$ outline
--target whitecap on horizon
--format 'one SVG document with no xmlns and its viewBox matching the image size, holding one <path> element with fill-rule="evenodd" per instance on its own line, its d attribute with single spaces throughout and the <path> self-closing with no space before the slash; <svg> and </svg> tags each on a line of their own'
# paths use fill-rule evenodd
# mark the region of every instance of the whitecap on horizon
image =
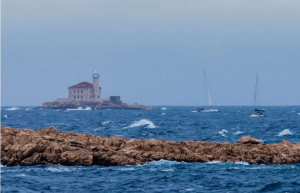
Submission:
<svg viewBox="0 0 300 193">
<path fill-rule="evenodd" d="M 18 107 L 10 107 L 12 108 L 3 109 L 6 110 L 11 110 L 9 111 L 14 110 L 20 110 L 20 108 Z"/>
</svg>

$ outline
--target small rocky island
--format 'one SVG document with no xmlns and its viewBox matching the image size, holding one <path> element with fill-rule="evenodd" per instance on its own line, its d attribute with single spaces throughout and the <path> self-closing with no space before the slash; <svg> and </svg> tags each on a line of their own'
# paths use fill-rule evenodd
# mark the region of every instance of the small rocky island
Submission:
<svg viewBox="0 0 300 193">
<path fill-rule="evenodd" d="M 46 102 L 36 108 L 41 108 L 60 109 L 76 109 L 80 108 L 85 109 L 91 108 L 92 109 L 154 109 L 154 107 L 139 105 L 135 103 L 131 105 L 129 105 L 125 103 L 115 103 L 110 101 L 96 102 L 75 101 L 71 102 L 61 102 L 56 101 L 52 102 Z"/>
<path fill-rule="evenodd" d="M 293 164 L 300 163 L 300 143 L 293 144 L 285 140 L 280 143 L 274 144 L 264 144 L 257 139 L 246 136 L 239 139 L 237 143 L 230 143 L 226 142 L 222 143 L 215 142 L 193 141 L 186 141 L 180 142 L 152 139 L 148 140 L 140 139 L 130 139 L 113 136 L 109 137 L 96 136 L 85 133 L 81 134 L 77 134 L 73 132 L 64 132 L 56 130 L 54 127 L 50 127 L 38 130 L 28 129 L 17 129 L 1 126 L 1 164 L 5 166 L 12 166 L 55 165 L 59 164 L 69 166 L 85 166 L 100 165 L 104 166 L 131 165 L 145 164 L 152 161 L 162 160 L 160 159 L 182 162 L 207 162 L 211 161 L 230 162 L 239 162 L 243 161 L 252 164 Z"/>
<path fill-rule="evenodd" d="M 129 105 L 125 103 L 122 103 L 120 96 L 110 96 L 110 98 L 102 98 L 101 93 L 101 87 L 99 87 L 99 75 L 97 71 L 92 74 L 93 80 L 93 84 L 86 82 L 82 82 L 72 86 L 68 87 L 68 98 L 58 98 L 57 101 L 51 102 L 46 102 L 36 108 L 41 108 L 64 109 L 76 109 L 81 108 L 102 109 L 155 109 L 149 106 L 139 105 L 136 103 Z"/>
</svg>

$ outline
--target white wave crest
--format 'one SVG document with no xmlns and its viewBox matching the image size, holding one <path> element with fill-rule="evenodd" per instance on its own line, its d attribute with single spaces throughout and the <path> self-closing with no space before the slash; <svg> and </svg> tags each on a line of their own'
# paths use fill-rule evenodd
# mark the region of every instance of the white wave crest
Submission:
<svg viewBox="0 0 300 193">
<path fill-rule="evenodd" d="M 300 116 L 300 113 L 297 114 Z"/>
<path fill-rule="evenodd" d="M 8 116 L 6 115 L 4 115 L 4 118 L 8 118 Z"/>
<path fill-rule="evenodd" d="M 161 115 L 165 115 L 165 113 L 161 113 Z"/>
<path fill-rule="evenodd" d="M 150 121 L 146 119 L 143 119 L 139 121 L 136 121 L 132 124 L 126 127 L 123 128 L 131 128 L 136 127 L 143 126 L 147 125 L 147 128 L 153 129 L 151 128 L 156 128 L 156 127 L 153 122 Z"/>
<path fill-rule="evenodd" d="M 288 129 L 286 129 L 284 130 L 277 135 L 278 136 L 291 135 L 293 135 L 291 131 Z"/>
<path fill-rule="evenodd" d="M 11 107 L 13 108 L 8 108 L 4 110 L 11 110 L 9 111 L 14 110 L 20 110 L 20 108 L 16 107 Z"/>
<path fill-rule="evenodd" d="M 210 161 L 206 163 L 211 164 L 219 164 L 223 162 L 218 161 Z"/>
<path fill-rule="evenodd" d="M 160 171 L 167 172 L 173 172 L 175 170 L 173 169 L 164 169 L 166 170 L 162 170 Z"/>
<path fill-rule="evenodd" d="M 68 109 L 67 107 L 67 111 L 72 110 L 91 110 L 91 108 L 90 107 L 86 107 L 85 109 L 81 107 L 76 108 L 78 109 Z"/>
<path fill-rule="evenodd" d="M 131 167 L 129 168 L 122 168 L 116 170 L 123 171 L 133 171 L 137 169 Z"/>
<path fill-rule="evenodd" d="M 229 132 L 225 129 L 222 129 L 222 131 L 219 131 L 219 135 L 220 134 L 224 137 L 225 137 L 227 136 L 223 133 L 227 133 Z"/>
<path fill-rule="evenodd" d="M 193 112 L 198 112 L 196 111 L 190 111 Z"/>
<path fill-rule="evenodd" d="M 147 165 L 157 165 L 155 166 L 162 165 L 175 165 L 185 163 L 187 163 L 182 161 L 183 162 L 171 161 L 170 161 L 162 159 L 158 161 L 153 161 L 148 163 Z"/>
<path fill-rule="evenodd" d="M 31 109 L 28 108 L 24 110 L 26 110 L 27 111 Z"/>
<path fill-rule="evenodd" d="M 239 161 L 241 162 L 235 162 L 236 164 L 245 165 L 249 165 L 249 163 L 244 161 Z"/>
<path fill-rule="evenodd" d="M 74 171 L 72 169 L 67 167 L 61 166 L 53 166 L 55 167 L 51 167 L 47 168 L 48 171 L 55 172 L 69 172 Z"/>
<path fill-rule="evenodd" d="M 191 188 L 187 188 L 189 189 L 186 189 L 186 191 L 193 191 L 195 190 Z"/>
<path fill-rule="evenodd" d="M 235 134 L 236 135 L 242 134 L 246 132 L 237 131 Z"/>
<path fill-rule="evenodd" d="M 105 125 L 113 121 L 105 121 L 100 124 Z"/>
<path fill-rule="evenodd" d="M 18 176 L 23 177 L 27 175 L 24 174 L 17 174 L 19 175 L 15 175 Z"/>
<path fill-rule="evenodd" d="M 166 110 L 168 108 L 164 107 L 162 108 L 160 109 L 162 110 Z"/>
</svg>

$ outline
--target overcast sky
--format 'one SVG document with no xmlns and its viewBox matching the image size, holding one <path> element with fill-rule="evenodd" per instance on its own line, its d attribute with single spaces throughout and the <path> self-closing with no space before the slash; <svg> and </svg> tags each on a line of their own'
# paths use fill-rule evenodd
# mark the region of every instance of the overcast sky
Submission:
<svg viewBox="0 0 300 193">
<path fill-rule="evenodd" d="M 120 94 L 122 101 L 131 104 L 135 102 L 146 105 L 206 105 L 207 101 L 203 73 L 205 69 L 216 105 L 251 105 L 254 91 L 256 73 L 259 73 L 258 105 L 300 105 L 300 0 L 188 0 L 42 0 L 2 0 L 1 14 L 2 46 L 1 96 L 2 106 L 39 105 L 45 102 L 67 97 L 67 87 L 83 81 L 92 82 L 92 74 L 95 69 L 99 71 L 103 97 Z"/>
</svg>

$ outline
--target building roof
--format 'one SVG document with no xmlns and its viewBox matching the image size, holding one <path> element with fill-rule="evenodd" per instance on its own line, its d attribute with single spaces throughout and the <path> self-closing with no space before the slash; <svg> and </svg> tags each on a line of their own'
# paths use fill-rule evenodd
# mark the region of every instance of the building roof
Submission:
<svg viewBox="0 0 300 193">
<path fill-rule="evenodd" d="M 68 88 L 93 88 L 93 84 L 86 82 L 82 82 L 80 83 L 79 83 Z"/>
</svg>

